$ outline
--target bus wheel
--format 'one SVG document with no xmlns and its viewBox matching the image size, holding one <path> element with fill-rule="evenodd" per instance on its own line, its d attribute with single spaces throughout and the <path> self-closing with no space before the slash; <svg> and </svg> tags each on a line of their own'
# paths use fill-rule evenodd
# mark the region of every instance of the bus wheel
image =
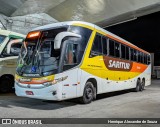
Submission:
<svg viewBox="0 0 160 127">
<path fill-rule="evenodd" d="M 140 79 L 138 79 L 136 85 L 136 89 L 135 87 L 134 91 L 137 92 L 141 90 L 141 84 Z"/>
<path fill-rule="evenodd" d="M 2 78 L 0 82 L 0 92 L 5 93 L 10 92 L 12 90 L 12 86 L 13 82 L 12 84 L 11 79 L 6 77 L 7 78 Z"/>
<path fill-rule="evenodd" d="M 84 91 L 82 98 L 80 98 L 80 101 L 84 104 L 88 104 L 92 102 L 94 98 L 94 87 L 92 82 L 87 82 L 85 86 Z"/>
<path fill-rule="evenodd" d="M 141 85 L 141 91 L 143 91 L 145 86 L 145 79 L 143 79 Z"/>
</svg>

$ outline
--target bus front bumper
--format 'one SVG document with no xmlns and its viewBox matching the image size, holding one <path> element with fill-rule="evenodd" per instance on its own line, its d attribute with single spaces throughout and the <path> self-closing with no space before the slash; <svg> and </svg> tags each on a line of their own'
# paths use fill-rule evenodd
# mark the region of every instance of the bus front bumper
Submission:
<svg viewBox="0 0 160 127">
<path fill-rule="evenodd" d="M 49 100 L 53 100 L 58 101 L 62 100 L 62 94 L 61 96 L 59 91 L 61 91 L 60 88 L 61 90 L 60 84 L 53 85 L 46 87 L 45 87 L 41 84 L 32 84 L 32 85 L 17 83 L 19 82 L 15 82 L 15 92 L 17 96 L 26 97 L 38 99 Z"/>
</svg>

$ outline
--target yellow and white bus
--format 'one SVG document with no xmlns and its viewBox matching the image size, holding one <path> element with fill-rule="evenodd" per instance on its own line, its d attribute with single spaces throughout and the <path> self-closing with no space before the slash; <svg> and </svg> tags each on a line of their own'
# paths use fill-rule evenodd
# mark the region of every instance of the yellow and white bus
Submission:
<svg viewBox="0 0 160 127">
<path fill-rule="evenodd" d="M 143 87 L 151 84 L 151 71 L 150 54 L 134 45 L 119 37 L 93 24 L 85 22 L 77 21 L 72 21 L 68 22 L 57 23 L 39 27 L 29 32 L 23 44 L 19 58 L 19 63 L 16 70 L 15 83 L 16 95 L 21 96 L 40 99 L 53 100 L 58 100 L 56 101 L 64 100 L 72 98 L 80 98 L 81 102 L 85 103 L 89 103 L 96 98 L 97 94 L 134 88 L 135 91 L 141 91 L 145 88 Z"/>
<path fill-rule="evenodd" d="M 19 55 L 23 40 L 26 36 L 25 35 L 10 31 L 6 30 L 0 30 L 0 92 L 7 92 L 11 90 L 14 85 L 14 76 L 16 71 L 17 61 L 18 55 Z"/>
</svg>

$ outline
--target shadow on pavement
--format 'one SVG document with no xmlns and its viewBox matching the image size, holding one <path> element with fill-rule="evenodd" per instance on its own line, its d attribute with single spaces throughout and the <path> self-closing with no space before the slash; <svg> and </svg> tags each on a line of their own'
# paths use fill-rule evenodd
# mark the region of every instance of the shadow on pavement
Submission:
<svg viewBox="0 0 160 127">
<path fill-rule="evenodd" d="M 76 99 L 72 99 L 65 101 L 59 101 L 61 102 L 55 101 L 51 101 L 35 99 L 22 97 L 18 97 L 13 93 L 9 93 L 5 94 L 0 94 L 0 107 L 10 108 L 15 107 L 23 107 L 32 109 L 43 110 L 54 110 L 63 108 L 77 105 L 80 105 L 79 101 Z M 124 90 L 126 91 L 121 91 L 108 93 L 102 94 L 97 96 L 97 100 L 98 100 L 102 99 L 116 96 L 129 93 L 132 90 Z"/>
</svg>

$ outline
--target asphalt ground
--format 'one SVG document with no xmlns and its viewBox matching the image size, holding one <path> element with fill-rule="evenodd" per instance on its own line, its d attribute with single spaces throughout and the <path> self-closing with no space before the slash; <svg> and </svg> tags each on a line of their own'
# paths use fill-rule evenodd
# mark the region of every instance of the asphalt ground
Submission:
<svg viewBox="0 0 160 127">
<path fill-rule="evenodd" d="M 90 104 L 84 105 L 80 104 L 75 100 L 69 100 L 60 102 L 52 101 L 47 101 L 28 98 L 21 97 L 17 97 L 14 93 L 0 94 L 0 118 L 160 118 L 160 80 L 152 80 L 152 84 L 150 86 L 146 87 L 144 91 L 142 92 L 132 92 L 129 90 L 98 95 L 97 100 L 93 102 Z M 143 125 L 135 125 L 131 124 L 129 125 L 125 124 L 127 125 L 122 124 L 124 125 L 119 125 L 120 126 L 130 127 L 135 126 L 150 127 L 154 126 L 151 124 Z M 100 124 L 102 125 L 76 125 L 77 126 L 97 126 L 95 127 L 104 126 L 102 127 L 115 126 L 113 125 L 104 125 Z M 64 124 L 60 126 L 70 127 L 75 126 L 75 125 L 70 125 Z M 59 126 L 54 124 L 55 125 L 46 125 L 49 126 Z M 159 126 L 160 125 L 153 125 L 155 126 Z M 41 125 L 36 125 L 39 126 Z"/>
</svg>

